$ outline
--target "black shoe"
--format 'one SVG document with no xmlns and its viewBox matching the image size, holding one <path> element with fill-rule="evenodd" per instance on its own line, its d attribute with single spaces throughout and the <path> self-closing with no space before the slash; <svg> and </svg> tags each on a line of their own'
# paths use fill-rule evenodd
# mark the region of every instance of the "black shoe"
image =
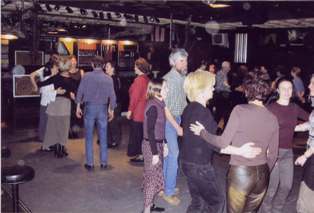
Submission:
<svg viewBox="0 0 314 213">
<path fill-rule="evenodd" d="M 130 159 L 130 162 L 137 163 L 143 163 L 144 161 L 144 159 L 139 157 L 135 157 L 135 158 Z"/>
<path fill-rule="evenodd" d="M 84 164 L 85 169 L 89 171 L 92 171 L 94 168 L 94 166 L 92 165 Z"/>
<path fill-rule="evenodd" d="M 154 206 L 156 205 L 154 204 L 153 204 L 150 209 L 150 211 L 161 212 L 165 211 L 165 208 L 161 207 Z"/>
<path fill-rule="evenodd" d="M 56 147 L 54 151 L 54 154 L 56 158 L 62 158 L 63 157 L 62 148 L 61 144 L 57 144 L 55 145 Z"/>
<path fill-rule="evenodd" d="M 68 156 L 68 153 L 65 147 L 65 146 L 62 145 L 61 148 L 61 152 L 63 156 Z"/>
</svg>

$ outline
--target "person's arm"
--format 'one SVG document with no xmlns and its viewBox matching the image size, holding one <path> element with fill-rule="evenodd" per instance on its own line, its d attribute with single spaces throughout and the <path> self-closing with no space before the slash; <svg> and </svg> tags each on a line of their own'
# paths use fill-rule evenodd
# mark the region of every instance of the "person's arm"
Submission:
<svg viewBox="0 0 314 213">
<path fill-rule="evenodd" d="M 311 147 L 307 149 L 304 153 L 304 154 L 298 157 L 295 162 L 296 165 L 300 165 L 302 166 L 306 163 L 307 159 L 311 157 L 314 153 L 314 147 Z"/>
<path fill-rule="evenodd" d="M 258 147 L 254 147 L 254 143 L 250 142 L 248 143 L 246 143 L 240 147 L 236 147 L 231 145 L 228 145 L 227 147 L 220 150 L 220 153 L 225 154 L 233 155 L 237 155 L 241 156 L 245 158 L 254 158 L 261 153 L 262 149 Z"/>
<path fill-rule="evenodd" d="M 276 161 L 278 156 L 279 138 L 279 129 L 278 125 L 277 125 L 273 132 L 271 136 L 270 141 L 268 148 L 267 159 L 267 163 L 269 167 L 270 171 L 272 169 L 275 164 Z"/>
<path fill-rule="evenodd" d="M 30 74 L 30 77 L 33 88 L 33 90 L 37 92 L 38 91 L 38 87 L 36 82 L 35 79 L 37 76 L 43 75 L 43 71 L 45 68 L 43 67 L 35 71 Z"/>
<path fill-rule="evenodd" d="M 45 80 L 41 82 L 37 82 L 37 85 L 40 87 L 46 86 L 50 84 L 55 84 L 58 79 L 58 75 L 55 75 L 51 77 L 46 80 Z"/>
<path fill-rule="evenodd" d="M 139 79 L 135 79 L 132 85 L 131 84 L 130 93 L 129 92 L 130 99 L 128 109 L 127 118 L 130 119 L 131 119 L 132 114 L 136 107 L 139 101 L 140 97 L 140 96 L 142 92 L 140 88 L 141 82 L 140 83 Z"/>
<path fill-rule="evenodd" d="M 116 105 L 116 95 L 114 89 L 113 81 L 111 77 L 110 79 L 110 83 L 109 87 L 110 87 L 109 93 L 110 109 L 111 110 L 113 111 L 115 109 Z"/>
<path fill-rule="evenodd" d="M 232 112 L 230 116 L 230 118 L 224 131 L 222 135 L 220 136 L 215 135 L 211 134 L 207 131 L 205 129 L 201 130 L 200 135 L 204 140 L 213 145 L 220 148 L 225 148 L 231 143 L 233 138 L 235 134 L 238 129 L 240 118 L 237 107 L 235 107 Z"/>
<path fill-rule="evenodd" d="M 306 122 L 301 124 L 300 124 L 296 126 L 294 131 L 297 132 L 309 131 L 311 127 L 310 124 L 310 122 Z"/>
<path fill-rule="evenodd" d="M 82 101 L 83 101 L 84 93 L 85 88 L 86 90 L 86 75 L 85 78 L 84 76 L 80 82 L 76 97 L 75 102 L 77 103 L 76 112 L 76 116 L 79 118 L 81 118 L 83 114 L 80 106 Z"/>
<path fill-rule="evenodd" d="M 178 124 L 168 108 L 166 106 L 165 109 L 165 114 L 167 119 L 176 130 L 177 134 L 180 136 L 184 135 L 183 134 L 183 130 L 182 127 Z"/>
<path fill-rule="evenodd" d="M 310 114 L 297 105 L 296 104 L 298 115 L 298 119 L 300 119 L 304 121 L 308 121 L 309 117 Z"/>
</svg>

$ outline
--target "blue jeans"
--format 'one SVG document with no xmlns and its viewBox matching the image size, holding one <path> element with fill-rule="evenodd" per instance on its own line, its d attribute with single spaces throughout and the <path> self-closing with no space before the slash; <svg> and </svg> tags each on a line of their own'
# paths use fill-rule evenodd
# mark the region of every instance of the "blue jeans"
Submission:
<svg viewBox="0 0 314 213">
<path fill-rule="evenodd" d="M 98 136 L 100 143 L 100 163 L 106 166 L 107 162 L 107 109 L 107 105 L 103 104 L 95 104 L 87 103 L 85 107 L 84 120 L 85 132 L 85 148 L 86 160 L 86 164 L 90 165 L 94 165 L 93 150 L 93 134 L 95 122 L 97 122 Z"/>
<path fill-rule="evenodd" d="M 178 158 L 179 150 L 178 146 L 177 133 L 174 127 L 172 126 L 170 122 L 166 121 L 165 131 L 165 135 L 167 142 L 169 152 L 168 156 L 164 159 L 164 168 L 163 168 L 165 184 L 165 193 L 167 196 L 174 195 L 175 191 L 177 174 L 178 166 Z M 181 119 L 180 117 L 175 117 L 176 120 L 180 125 Z"/>
</svg>

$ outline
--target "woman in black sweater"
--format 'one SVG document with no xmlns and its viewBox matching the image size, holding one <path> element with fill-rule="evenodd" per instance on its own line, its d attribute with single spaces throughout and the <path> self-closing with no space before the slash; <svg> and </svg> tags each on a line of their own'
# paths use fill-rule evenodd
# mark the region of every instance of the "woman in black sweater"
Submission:
<svg viewBox="0 0 314 213">
<path fill-rule="evenodd" d="M 63 57 L 58 64 L 59 68 L 59 74 L 52 77 L 45 81 L 36 83 L 39 87 L 51 84 L 53 84 L 56 89 L 57 87 L 57 96 L 55 101 L 49 104 L 46 113 L 48 114 L 47 129 L 44 139 L 43 145 L 43 149 L 49 150 L 50 147 L 55 145 L 55 156 L 59 158 L 63 157 L 68 155 L 64 146 L 68 139 L 68 135 L 70 126 L 71 104 L 71 99 L 74 100 L 75 98 L 75 81 L 70 77 L 69 70 L 71 66 L 71 60 L 67 57 Z"/>
</svg>

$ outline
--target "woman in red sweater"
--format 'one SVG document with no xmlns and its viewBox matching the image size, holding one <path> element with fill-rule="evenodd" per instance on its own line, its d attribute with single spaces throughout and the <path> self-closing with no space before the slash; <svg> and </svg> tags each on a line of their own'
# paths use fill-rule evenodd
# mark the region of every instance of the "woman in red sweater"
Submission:
<svg viewBox="0 0 314 213">
<path fill-rule="evenodd" d="M 150 70 L 150 65 L 144 58 L 140 58 L 135 61 L 134 71 L 137 76 L 133 82 L 129 89 L 129 105 L 127 114 L 127 118 L 131 121 L 128 149 L 127 153 L 129 157 L 135 157 L 130 160 L 132 162 L 143 162 L 143 158 L 141 148 L 143 137 L 143 129 L 144 113 L 146 105 L 146 97 L 147 87 L 149 80 L 147 74 Z"/>
</svg>

